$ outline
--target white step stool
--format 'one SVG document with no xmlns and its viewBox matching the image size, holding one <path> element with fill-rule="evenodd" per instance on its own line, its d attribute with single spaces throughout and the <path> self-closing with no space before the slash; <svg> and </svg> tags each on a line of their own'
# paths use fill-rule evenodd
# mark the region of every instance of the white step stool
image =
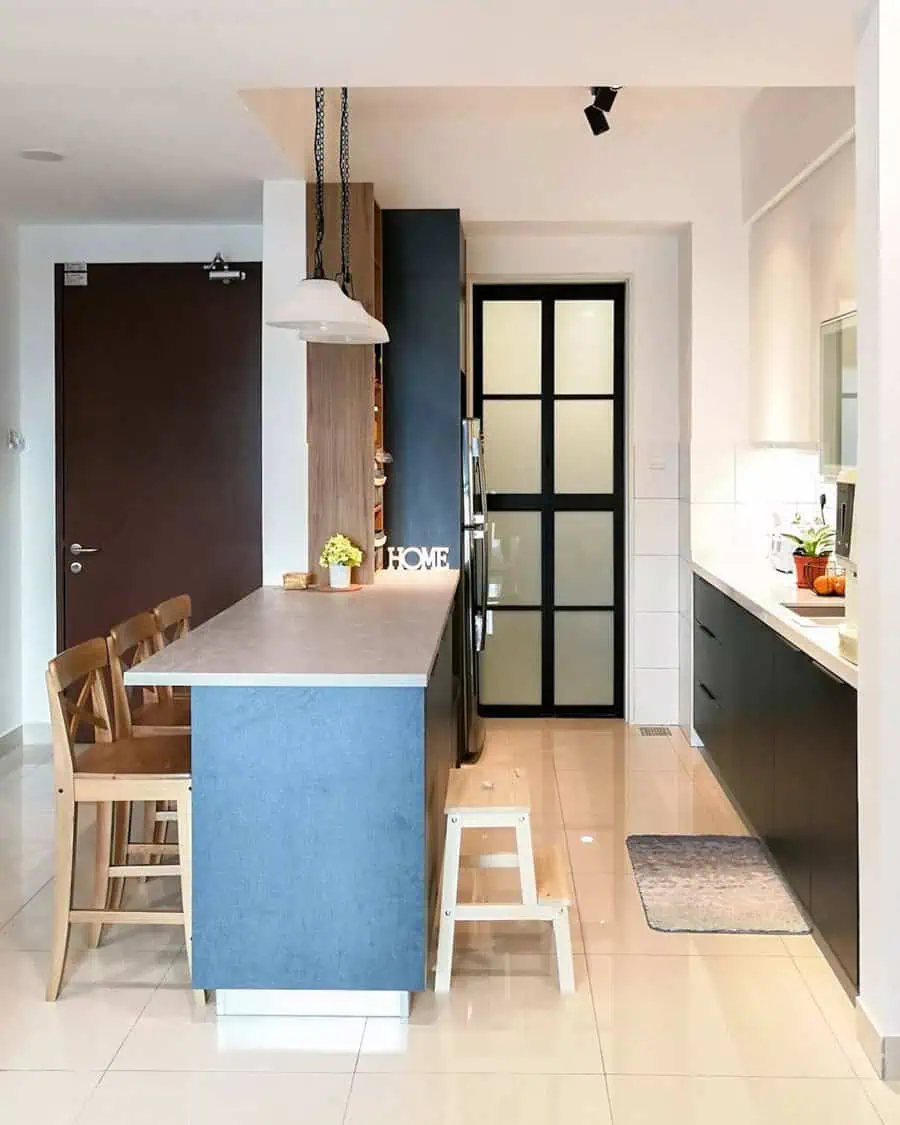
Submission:
<svg viewBox="0 0 900 1125">
<path fill-rule="evenodd" d="M 509 767 L 481 765 L 451 770 L 445 805 L 447 821 L 442 877 L 439 933 L 435 981 L 435 992 L 448 993 L 450 986 L 456 921 L 512 921 L 539 920 L 553 923 L 560 992 L 574 993 L 574 972 L 568 910 L 570 904 L 565 867 L 558 847 L 536 853 L 533 849 L 528 784 L 523 771 Z M 489 903 L 458 903 L 458 883 L 462 834 L 465 828 L 514 828 L 516 836 L 516 853 L 490 854 L 471 857 L 477 867 L 518 867 L 521 887 L 521 902 Z"/>
</svg>

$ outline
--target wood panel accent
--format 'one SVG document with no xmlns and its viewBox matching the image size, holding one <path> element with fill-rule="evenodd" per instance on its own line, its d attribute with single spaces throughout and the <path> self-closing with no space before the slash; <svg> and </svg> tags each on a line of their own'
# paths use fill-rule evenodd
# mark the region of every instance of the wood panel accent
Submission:
<svg viewBox="0 0 900 1125">
<path fill-rule="evenodd" d="M 373 474 L 375 393 L 375 348 L 310 344 L 307 353 L 307 398 L 309 567 L 323 580 L 324 570 L 317 561 L 325 540 L 337 531 L 348 535 L 364 552 L 363 564 L 354 570 L 354 579 L 363 584 L 373 583 L 375 567 L 374 530 L 375 491 Z M 350 203 L 351 233 L 351 266 L 355 295 L 371 313 L 379 312 L 381 301 L 376 288 L 375 251 L 375 205 L 373 184 L 351 184 Z M 325 184 L 325 275 L 334 277 L 340 267 L 340 184 Z M 315 241 L 315 185 L 307 185 L 307 267 L 312 276 Z"/>
</svg>

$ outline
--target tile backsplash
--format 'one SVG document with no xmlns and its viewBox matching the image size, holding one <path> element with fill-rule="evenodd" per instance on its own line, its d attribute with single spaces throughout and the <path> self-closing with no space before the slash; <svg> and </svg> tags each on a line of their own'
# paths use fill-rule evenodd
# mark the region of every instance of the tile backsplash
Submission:
<svg viewBox="0 0 900 1125">
<path fill-rule="evenodd" d="M 737 549 L 764 557 L 768 551 L 770 533 L 776 520 L 788 523 L 797 512 L 810 519 L 818 513 L 818 497 L 824 491 L 827 497 L 826 518 L 834 519 L 834 487 L 821 482 L 818 451 L 748 446 L 733 447 L 730 462 L 723 446 L 691 450 L 692 472 L 691 536 L 693 552 L 721 549 L 731 542 Z"/>
</svg>

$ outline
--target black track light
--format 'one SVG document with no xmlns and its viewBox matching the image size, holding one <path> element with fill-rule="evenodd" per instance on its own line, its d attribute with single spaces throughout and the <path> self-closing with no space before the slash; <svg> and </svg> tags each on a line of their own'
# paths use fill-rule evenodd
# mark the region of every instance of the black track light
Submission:
<svg viewBox="0 0 900 1125">
<path fill-rule="evenodd" d="M 610 112 L 616 99 L 619 87 L 591 87 L 592 103 L 584 109 L 584 113 L 593 134 L 597 136 L 609 131 L 610 127 L 606 114 Z"/>
</svg>

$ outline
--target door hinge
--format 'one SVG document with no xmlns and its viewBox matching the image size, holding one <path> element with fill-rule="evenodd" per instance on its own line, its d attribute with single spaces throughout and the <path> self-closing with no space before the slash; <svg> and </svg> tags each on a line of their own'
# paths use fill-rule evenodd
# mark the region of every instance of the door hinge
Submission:
<svg viewBox="0 0 900 1125">
<path fill-rule="evenodd" d="M 64 287 L 87 287 L 88 283 L 88 268 L 86 262 L 72 262 L 64 264 Z"/>
</svg>

